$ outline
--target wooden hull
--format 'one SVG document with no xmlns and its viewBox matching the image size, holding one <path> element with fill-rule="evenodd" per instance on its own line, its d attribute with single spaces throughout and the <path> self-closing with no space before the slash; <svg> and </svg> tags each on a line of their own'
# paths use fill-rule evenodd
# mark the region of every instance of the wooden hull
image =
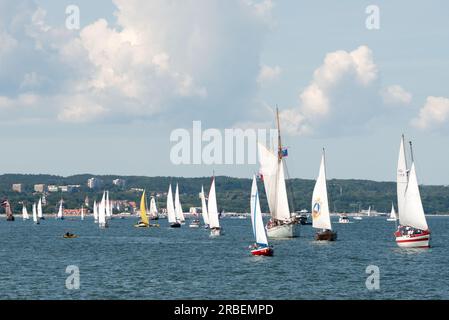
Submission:
<svg viewBox="0 0 449 320">
<path fill-rule="evenodd" d="M 430 248 L 430 240 L 431 236 L 430 231 L 423 231 L 422 233 L 411 235 L 404 235 L 398 232 L 395 233 L 396 241 L 397 245 L 402 248 Z"/>
<path fill-rule="evenodd" d="M 336 241 L 337 237 L 337 233 L 330 230 L 325 230 L 327 231 L 317 232 L 315 235 L 315 240 L 318 241 Z"/>
<path fill-rule="evenodd" d="M 274 252 L 274 250 L 270 247 L 265 247 L 263 248 L 258 248 L 251 250 L 251 254 L 255 256 L 273 256 Z"/>
</svg>

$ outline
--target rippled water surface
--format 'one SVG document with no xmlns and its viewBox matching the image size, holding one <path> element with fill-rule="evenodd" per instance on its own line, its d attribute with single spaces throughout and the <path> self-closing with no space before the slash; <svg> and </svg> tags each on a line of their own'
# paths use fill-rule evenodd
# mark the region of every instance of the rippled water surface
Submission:
<svg viewBox="0 0 449 320">
<path fill-rule="evenodd" d="M 50 218 L 37 225 L 19 220 L 12 223 L 0 220 L 0 299 L 449 299 L 449 217 L 429 217 L 428 222 L 432 231 L 432 249 L 405 250 L 397 248 L 392 235 L 395 225 L 381 217 L 374 217 L 348 224 L 333 224 L 338 234 L 338 241 L 331 243 L 318 243 L 313 241 L 314 232 L 310 226 L 301 226 L 301 237 L 291 240 L 273 241 L 275 257 L 251 257 L 247 247 L 253 242 L 250 220 L 225 218 L 221 222 L 227 234 L 217 239 L 210 239 L 207 230 L 190 228 L 186 225 L 179 229 L 168 229 L 166 220 L 160 220 L 161 228 L 138 229 L 133 227 L 134 218 L 112 220 L 108 229 L 100 231 L 91 218 L 81 221 L 77 218 L 58 221 Z M 368 276 L 365 271 L 368 265 L 377 265 L 380 270 L 380 290 L 371 291 L 366 288 L 365 282 Z M 80 290 L 66 290 L 67 265 L 77 265 L 80 271 Z M 63 239 L 62 236 L 67 230 L 80 235 L 75 239 Z"/>
</svg>

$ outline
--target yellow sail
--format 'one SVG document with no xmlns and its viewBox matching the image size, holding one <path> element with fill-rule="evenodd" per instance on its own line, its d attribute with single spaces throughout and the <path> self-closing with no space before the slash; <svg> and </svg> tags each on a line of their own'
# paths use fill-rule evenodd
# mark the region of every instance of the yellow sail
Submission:
<svg viewBox="0 0 449 320">
<path fill-rule="evenodd" d="M 149 225 L 149 222 L 148 217 L 146 211 L 146 210 L 145 191 L 144 191 L 141 198 L 140 208 L 141 222 L 142 222 L 147 225 Z"/>
</svg>

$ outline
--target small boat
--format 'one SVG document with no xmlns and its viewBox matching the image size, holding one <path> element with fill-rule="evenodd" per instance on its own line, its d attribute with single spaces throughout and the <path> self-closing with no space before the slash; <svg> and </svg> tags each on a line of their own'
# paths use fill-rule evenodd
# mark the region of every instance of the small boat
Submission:
<svg viewBox="0 0 449 320">
<path fill-rule="evenodd" d="M 106 201 L 105 196 L 106 198 L 105 192 L 103 192 L 103 196 L 101 201 L 99 205 L 98 212 L 98 220 L 99 228 L 102 229 L 108 228 L 108 224 L 106 218 Z"/>
<path fill-rule="evenodd" d="M 389 219 L 388 217 L 387 220 L 388 221 L 397 221 L 397 218 L 394 206 L 394 204 L 392 204 L 392 207 L 391 211 Z"/>
<path fill-rule="evenodd" d="M 177 183 L 176 185 L 175 198 L 175 202 L 174 204 L 175 208 L 175 212 L 177 221 L 181 223 L 181 224 L 185 224 L 185 218 L 183 212 L 182 206 L 180 200 L 179 191 L 179 187 Z"/>
<path fill-rule="evenodd" d="M 189 227 L 192 228 L 199 228 L 200 226 L 200 220 L 196 219 L 195 219 L 190 223 Z"/>
<path fill-rule="evenodd" d="M 149 219 L 152 220 L 157 220 L 159 219 L 157 206 L 156 203 L 155 198 L 156 197 L 152 196 L 150 202 Z"/>
<path fill-rule="evenodd" d="M 344 224 L 349 223 L 350 223 L 349 217 L 347 215 L 343 214 L 341 215 L 340 215 L 338 223 Z"/>
<path fill-rule="evenodd" d="M 209 219 L 207 205 L 206 203 L 206 199 L 203 186 L 202 187 L 200 195 L 202 206 L 202 215 L 204 226 L 206 229 L 209 228 Z"/>
<path fill-rule="evenodd" d="M 32 212 L 33 220 L 35 224 L 40 224 L 39 219 L 37 212 L 37 210 L 36 203 L 34 203 L 32 208 Z"/>
<path fill-rule="evenodd" d="M 255 256 L 273 256 L 274 252 L 273 247 L 269 246 L 265 228 L 264 227 L 262 215 L 261 211 L 258 191 L 256 177 L 254 174 L 252 184 L 250 204 L 251 210 L 251 218 L 253 233 L 256 241 L 254 245 L 250 246 L 251 254 Z"/>
<path fill-rule="evenodd" d="M 37 209 L 37 216 L 39 220 L 45 220 L 45 217 L 43 215 L 42 202 L 42 198 L 40 198 L 38 202 Z"/>
<path fill-rule="evenodd" d="M 208 200 L 208 208 L 209 222 L 210 236 L 213 237 L 217 237 L 221 235 L 222 233 L 222 228 L 220 227 L 218 211 L 217 204 L 215 186 L 215 177 L 213 177 L 209 193 Z"/>
<path fill-rule="evenodd" d="M 407 166 L 404 142 L 404 136 L 402 136 L 399 154 L 397 176 L 397 189 L 399 220 L 399 225 L 396 232 L 394 233 L 397 245 L 404 248 L 430 248 L 431 233 L 426 220 L 421 198 L 419 188 L 413 154 L 412 144 L 410 141 L 411 158 L 412 162 L 410 170 L 407 170 Z"/>
<path fill-rule="evenodd" d="M 303 225 L 312 225 L 312 222 L 310 222 L 309 223 L 307 214 L 303 213 L 301 213 L 297 218 L 300 224 Z"/>
<path fill-rule="evenodd" d="M 59 208 L 56 219 L 62 220 L 64 219 L 63 214 L 63 199 L 61 199 L 60 202 Z M 42 201 L 38 202 L 41 203 L 41 202 Z M 39 209 L 39 206 L 38 207 Z"/>
<path fill-rule="evenodd" d="M 176 219 L 176 214 L 173 200 L 172 189 L 171 185 L 170 183 L 167 197 L 167 216 L 169 224 L 171 228 L 179 228 L 181 227 L 181 223 Z"/>
<path fill-rule="evenodd" d="M 328 200 L 327 183 L 326 179 L 325 158 L 325 152 L 323 148 L 323 151 L 319 173 L 313 192 L 312 199 L 312 208 L 313 228 L 319 229 L 315 236 L 315 240 L 320 241 L 335 241 L 337 237 L 337 233 L 332 230 Z"/>
<path fill-rule="evenodd" d="M 148 228 L 149 226 L 149 220 L 146 211 L 146 206 L 145 189 L 142 194 L 140 205 L 140 220 L 136 225 L 135 223 L 134 227 L 143 228 Z"/>
<path fill-rule="evenodd" d="M 63 238 L 68 238 L 70 239 L 79 237 L 77 235 L 69 233 L 68 231 L 67 233 L 63 235 Z"/>
<path fill-rule="evenodd" d="M 10 203 L 8 199 L 6 198 L 1 202 L 1 206 L 5 208 L 6 220 L 7 221 L 11 221 L 9 222 L 15 221 L 14 215 L 13 215 Z"/>
<path fill-rule="evenodd" d="M 30 218 L 25 204 L 23 204 L 22 213 L 22 217 L 24 221 L 27 220 L 31 219 Z"/>
<path fill-rule="evenodd" d="M 98 223 L 98 210 L 99 208 L 95 200 L 93 206 L 93 211 L 94 223 Z"/>
<path fill-rule="evenodd" d="M 357 215 L 352 218 L 355 220 L 362 220 L 363 218 L 361 216 Z"/>
</svg>

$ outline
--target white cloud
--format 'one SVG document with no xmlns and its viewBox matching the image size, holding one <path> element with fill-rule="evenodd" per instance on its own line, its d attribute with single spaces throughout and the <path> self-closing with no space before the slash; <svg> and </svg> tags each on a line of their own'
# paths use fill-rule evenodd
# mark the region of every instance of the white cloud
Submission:
<svg viewBox="0 0 449 320">
<path fill-rule="evenodd" d="M 429 96 L 426 101 L 426 104 L 420 109 L 418 117 L 413 119 L 411 123 L 415 127 L 421 129 L 430 129 L 441 126 L 449 121 L 449 99 L 444 97 L 439 97 Z"/>
<path fill-rule="evenodd" d="M 290 134 L 302 134 L 315 132 L 324 126 L 324 124 L 331 125 L 328 129 L 341 129 L 346 130 L 349 124 L 356 127 L 363 126 L 370 117 L 375 113 L 372 107 L 377 84 L 378 72 L 377 67 L 373 60 L 372 51 L 366 46 L 362 46 L 351 52 L 340 50 L 327 54 L 322 65 L 314 71 L 312 82 L 299 94 L 299 107 L 282 111 L 281 115 L 285 120 L 287 128 Z"/>
<path fill-rule="evenodd" d="M 257 78 L 257 81 L 260 86 L 263 86 L 277 80 L 281 74 L 281 68 L 278 66 L 271 67 L 266 65 L 262 65 L 260 69 L 259 74 Z"/>
<path fill-rule="evenodd" d="M 98 119 L 106 114 L 107 110 L 102 106 L 91 101 L 86 100 L 84 97 L 74 97 L 67 105 L 58 115 L 58 119 L 63 122 L 80 123 L 90 122 Z"/>
<path fill-rule="evenodd" d="M 411 103 L 412 99 L 412 94 L 408 92 L 400 86 L 398 85 L 392 85 L 388 87 L 383 89 L 381 93 L 382 96 L 385 104 L 395 105 L 397 104 L 402 105 L 407 105 Z"/>
</svg>

